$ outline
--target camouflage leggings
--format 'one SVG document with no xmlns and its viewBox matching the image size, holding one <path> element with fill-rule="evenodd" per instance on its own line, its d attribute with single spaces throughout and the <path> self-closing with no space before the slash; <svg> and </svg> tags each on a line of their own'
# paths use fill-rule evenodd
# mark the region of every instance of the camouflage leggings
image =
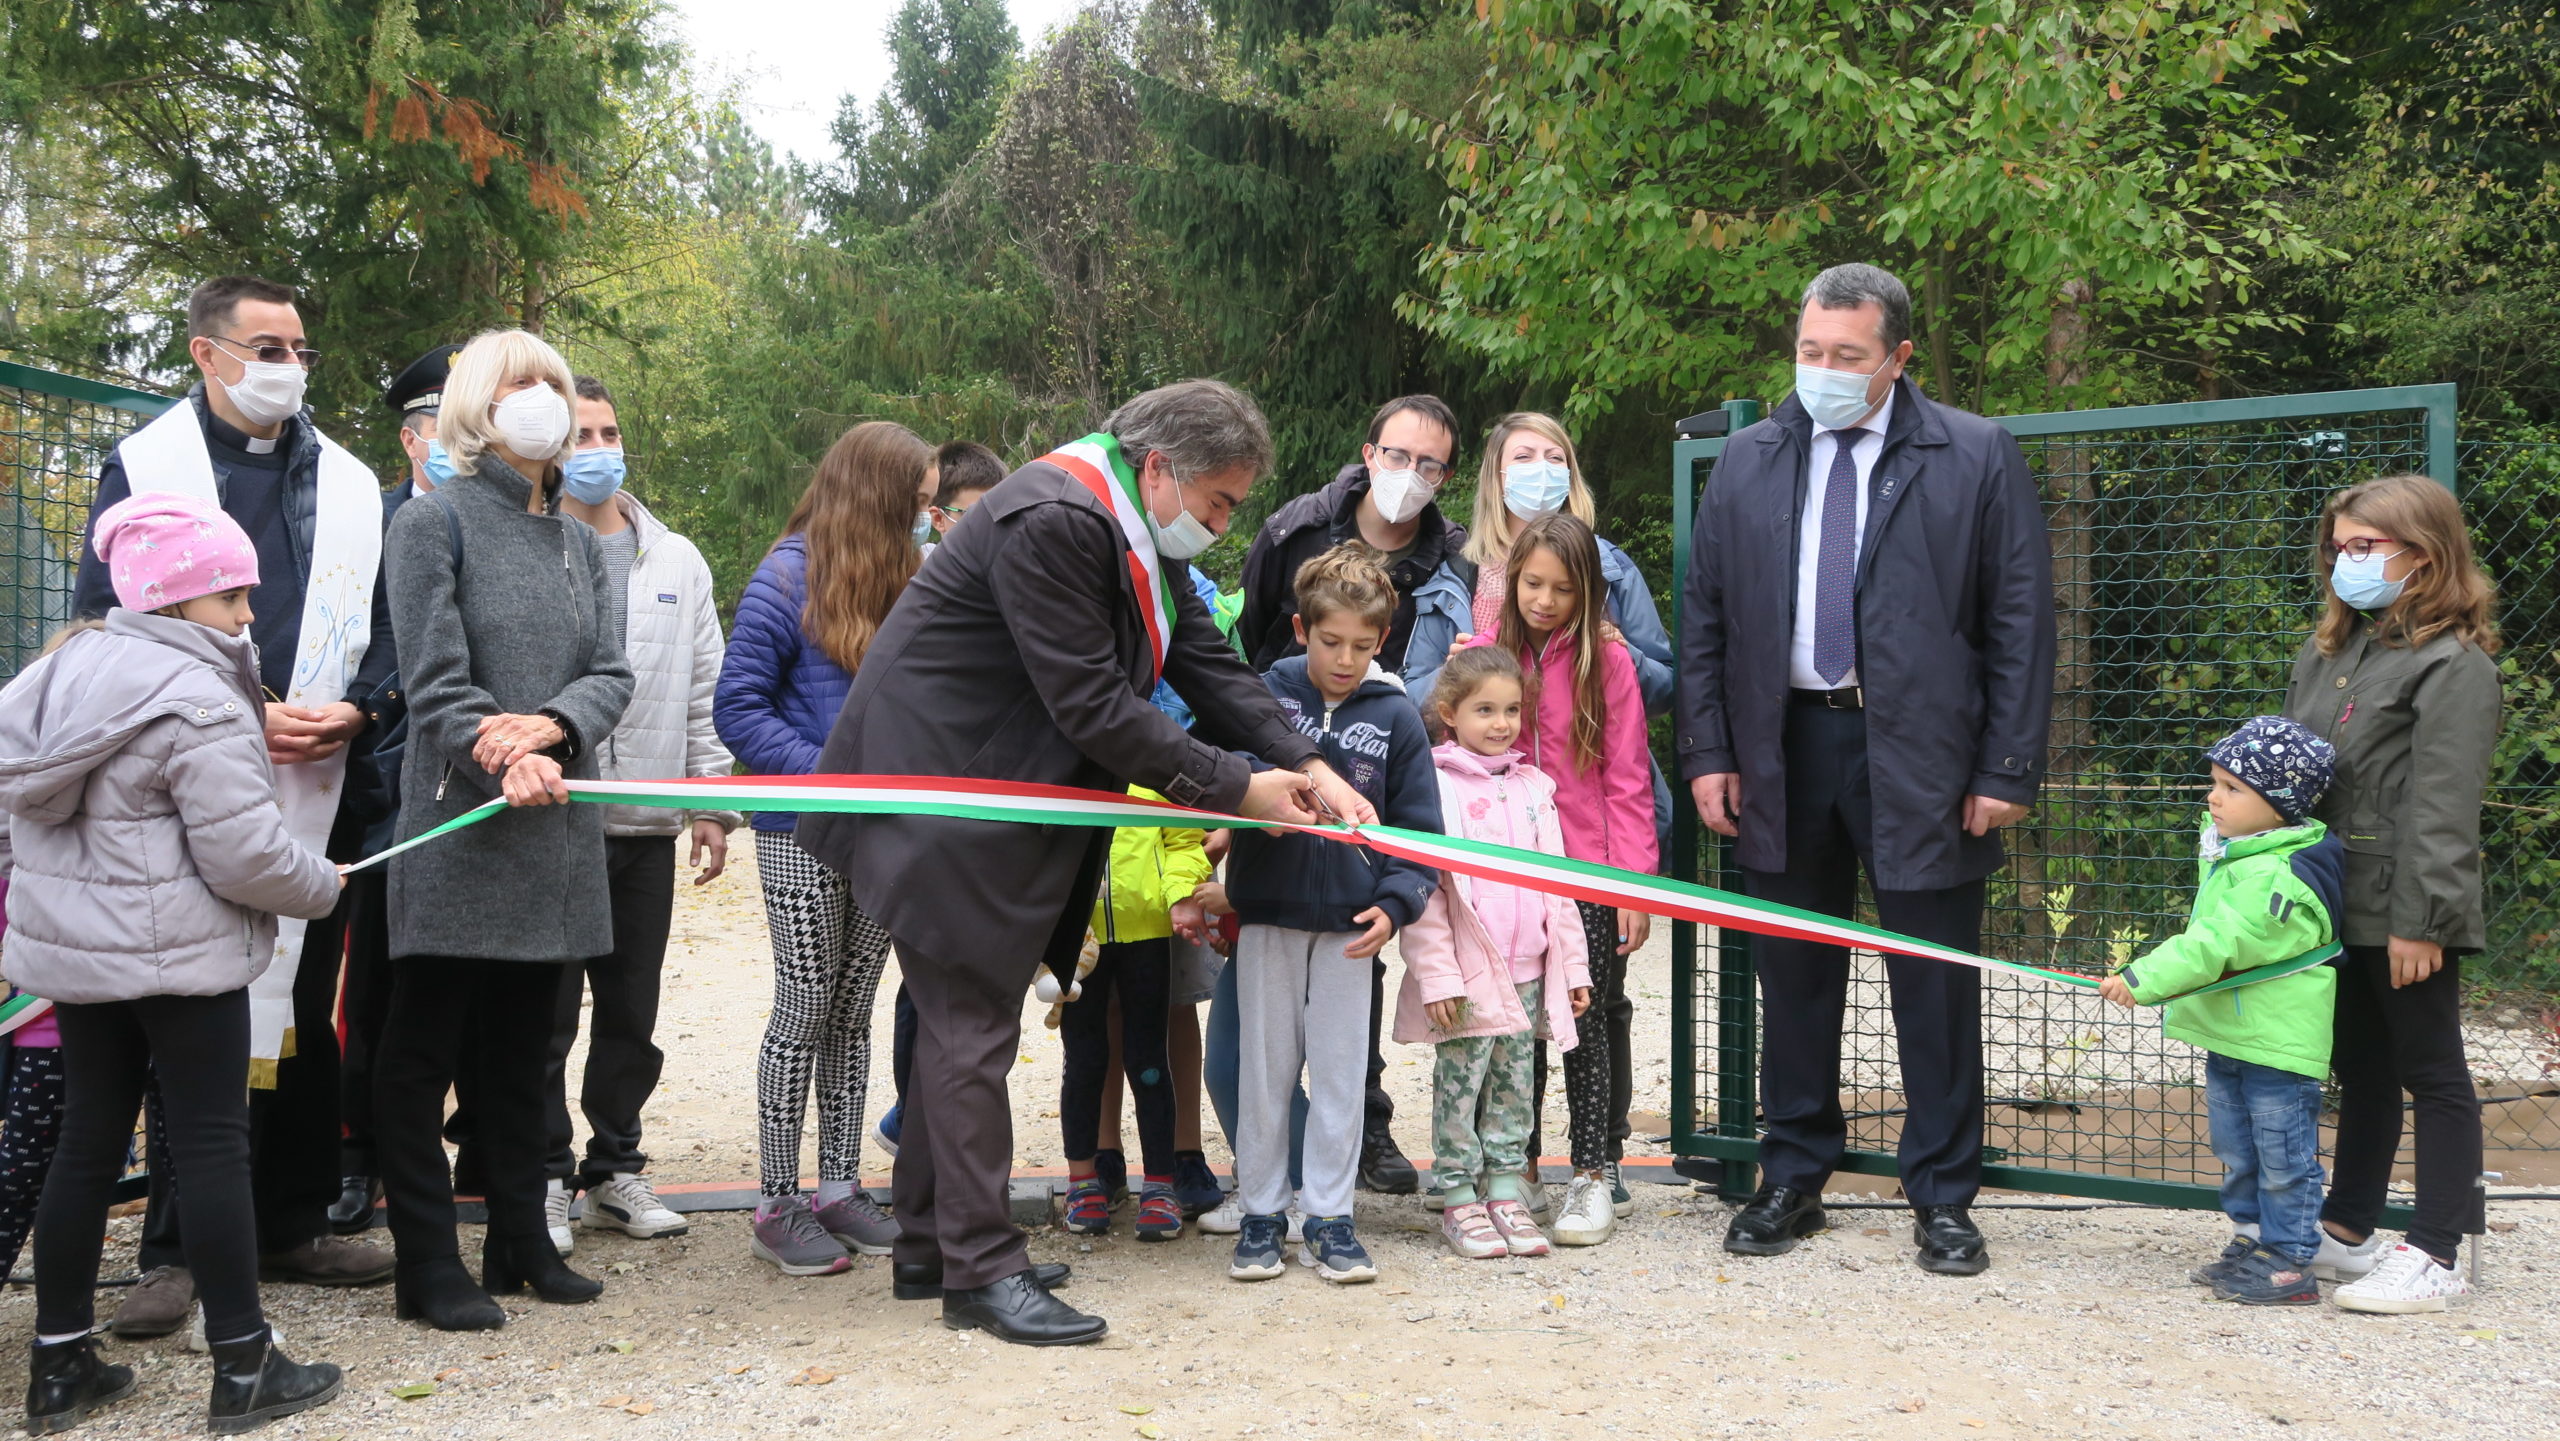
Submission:
<svg viewBox="0 0 2560 1441">
<path fill-rule="evenodd" d="M 1450 1205 L 1466 1204 L 1481 1199 L 1479 1183 L 1486 1178 L 1515 1176 L 1527 1168 L 1526 1144 L 1534 1127 L 1535 1029 L 1510 1035 L 1465 1037 L 1436 1044 L 1433 1126 L 1435 1176 Z M 1533 1019 L 1541 1014 L 1543 983 L 1532 981 L 1516 986 L 1524 1012 Z"/>
</svg>

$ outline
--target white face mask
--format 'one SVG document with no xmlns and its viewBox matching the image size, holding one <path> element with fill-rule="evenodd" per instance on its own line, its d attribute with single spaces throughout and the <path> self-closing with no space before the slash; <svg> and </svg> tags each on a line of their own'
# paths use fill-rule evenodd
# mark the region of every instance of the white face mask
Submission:
<svg viewBox="0 0 2560 1441">
<path fill-rule="evenodd" d="M 1188 561 L 1205 551 L 1221 538 L 1186 508 L 1179 511 L 1171 523 L 1156 523 L 1150 515 L 1150 524 L 1160 558 L 1175 561 Z"/>
<path fill-rule="evenodd" d="M 1841 429 L 1854 425 L 1866 416 L 1876 403 L 1868 398 L 1868 390 L 1876 373 L 1859 374 L 1799 363 L 1796 368 L 1796 395 L 1816 425 L 1829 429 Z"/>
<path fill-rule="evenodd" d="M 269 363 L 245 361 L 241 380 L 223 383 L 223 389 L 244 419 L 259 427 L 279 424 L 299 413 L 307 383 L 307 370 L 297 362 Z"/>
<path fill-rule="evenodd" d="M 1431 500 L 1433 491 L 1424 484 L 1417 469 L 1407 468 L 1398 470 L 1372 470 L 1370 495 L 1382 519 L 1392 525 L 1400 525 L 1416 516 Z"/>
<path fill-rule="evenodd" d="M 499 400 L 493 408 L 493 423 L 507 449 L 519 458 L 530 461 L 542 461 L 556 458 L 571 435 L 572 414 L 566 401 L 547 385 L 537 384 L 515 392 Z"/>
<path fill-rule="evenodd" d="M 1538 460 L 1509 463 L 1505 468 L 1503 494 L 1506 507 L 1512 515 L 1525 522 L 1562 509 L 1570 497 L 1570 470 L 1560 462 Z"/>
</svg>

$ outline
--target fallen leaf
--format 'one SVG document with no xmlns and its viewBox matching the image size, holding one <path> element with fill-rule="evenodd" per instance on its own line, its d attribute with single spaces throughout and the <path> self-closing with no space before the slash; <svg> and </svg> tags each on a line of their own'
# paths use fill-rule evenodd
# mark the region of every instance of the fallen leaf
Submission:
<svg viewBox="0 0 2560 1441">
<path fill-rule="evenodd" d="M 436 1394 L 438 1387 L 430 1381 L 405 1383 L 389 1388 L 389 1393 L 398 1399 L 406 1401 L 419 1399 Z"/>
<path fill-rule="evenodd" d="M 482 1353 L 480 1359 L 487 1361 L 493 1361 L 501 1358 L 504 1353 Z"/>
<path fill-rule="evenodd" d="M 1124 1414 L 1132 1416 L 1144 1416 L 1150 1414 L 1154 1408 L 1148 1405 L 1123 1404 L 1118 1409 Z"/>
<path fill-rule="evenodd" d="M 2473 1339 L 2485 1341 L 2498 1339 L 2499 1333 L 2493 1330 L 2472 1330 L 2461 1333 Z"/>
<path fill-rule="evenodd" d="M 622 1408 L 629 1414 L 644 1417 L 653 1414 L 657 1408 L 654 1403 L 646 1401 L 639 1401 Z"/>
<path fill-rule="evenodd" d="M 620 1408 L 630 1403 L 633 1399 L 628 1393 L 607 1398 L 598 1404 L 603 1407 L 610 1408 Z"/>
<path fill-rule="evenodd" d="M 1659 1210 L 1658 1216 L 1665 1218 L 1676 1218 L 1683 1213 L 1677 1208 Z"/>
<path fill-rule="evenodd" d="M 1629 1274 L 1640 1277 L 1649 1275 L 1649 1268 L 1637 1268 Z"/>
<path fill-rule="evenodd" d="M 831 1383 L 836 1378 L 834 1374 L 819 1367 L 812 1365 L 791 1378 L 786 1384 L 793 1385 L 823 1385 Z"/>
<path fill-rule="evenodd" d="M 1147 1441 L 1156 1441 L 1163 1436 L 1162 1428 L 1153 1422 L 1142 1422 L 1135 1428 L 1137 1435 Z"/>
<path fill-rule="evenodd" d="M 1988 1422 L 1975 1418 L 1962 1418 L 1962 1424 L 1971 1428 L 1981 1429 L 1987 1427 Z"/>
<path fill-rule="evenodd" d="M 1548 1304 L 1553 1310 L 1559 1312 L 1566 1308 L 1566 1299 L 1561 1293 L 1549 1295 Z"/>
<path fill-rule="evenodd" d="M 459 1368 L 450 1368 L 436 1373 L 434 1379 L 438 1382 L 451 1380 L 464 1374 Z"/>
<path fill-rule="evenodd" d="M 635 1343 L 627 1339 L 615 1338 L 599 1343 L 598 1351 L 607 1351 L 627 1355 L 635 1351 Z"/>
<path fill-rule="evenodd" d="M 752 1365 L 740 1365 L 729 1370 L 728 1374 L 733 1376 L 744 1374 L 752 1369 Z"/>
</svg>

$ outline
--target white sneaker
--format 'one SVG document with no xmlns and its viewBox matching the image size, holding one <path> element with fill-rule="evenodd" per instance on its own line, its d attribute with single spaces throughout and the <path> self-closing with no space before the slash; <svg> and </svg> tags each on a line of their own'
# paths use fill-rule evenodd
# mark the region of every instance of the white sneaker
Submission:
<svg viewBox="0 0 2560 1441">
<path fill-rule="evenodd" d="M 573 1253 L 574 1236 L 571 1226 L 573 1199 L 560 1179 L 547 1182 L 545 1201 L 546 1223 L 550 1239 L 559 1255 L 566 1257 Z"/>
<path fill-rule="evenodd" d="M 684 1217 L 662 1204 L 651 1183 L 644 1175 L 615 1172 L 609 1180 L 587 1192 L 582 1216 L 583 1224 L 592 1228 L 611 1228 L 636 1238 L 645 1239 L 686 1234 L 690 1226 Z"/>
<path fill-rule="evenodd" d="M 1218 1207 L 1196 1218 L 1195 1225 L 1205 1234 L 1232 1235 L 1240 1234 L 1244 1208 L 1238 1194 L 1230 1191 Z"/>
<path fill-rule="evenodd" d="M 2393 1247 L 2364 1278 L 2339 1287 L 2332 1297 L 2341 1310 L 2380 1314 L 2407 1314 L 2444 1312 L 2450 1298 L 2469 1294 L 2468 1281 L 2460 1270 L 2440 1265 L 2424 1252 L 2404 1243 Z"/>
<path fill-rule="evenodd" d="M 2375 1231 L 2362 1244 L 2352 1246 L 2339 1240 L 2323 1227 L 2320 1232 L 2319 1250 L 2309 1268 L 2316 1279 L 2335 1282 L 2353 1281 L 2372 1273 L 2385 1253 L 2381 1231 Z"/>
<path fill-rule="evenodd" d="M 1576 1174 L 1569 1184 L 1565 1206 L 1553 1225 L 1553 1240 L 1560 1245 L 1587 1246 L 1601 1244 L 1613 1234 L 1616 1221 L 1609 1183 L 1606 1177 Z"/>
</svg>

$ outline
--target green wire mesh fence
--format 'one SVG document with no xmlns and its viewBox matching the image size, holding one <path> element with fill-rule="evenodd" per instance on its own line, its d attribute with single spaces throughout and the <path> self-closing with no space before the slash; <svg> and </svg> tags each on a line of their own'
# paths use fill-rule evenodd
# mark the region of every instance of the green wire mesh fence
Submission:
<svg viewBox="0 0 2560 1441">
<path fill-rule="evenodd" d="M 2008 418 L 2044 490 L 2054 549 L 2061 644 L 2048 779 L 2035 815 L 2010 835 L 2011 862 L 1991 886 L 1985 946 L 1996 955 L 2093 975 L 2178 929 L 2193 891 L 2204 790 L 2201 748 L 2246 716 L 2280 710 L 2291 662 L 2316 613 L 2309 554 L 2319 511 L 2329 493 L 2358 480 L 2401 471 L 2454 475 L 2450 386 Z M 2509 590 L 2511 727 L 2489 822 L 2494 949 L 2474 970 L 2473 1064 L 2489 1109 L 2493 1149 L 2560 1150 L 2547 1000 L 2553 978 L 2554 766 L 2560 735 L 2551 700 L 2555 522 L 2549 519 L 2553 450 L 2476 446 L 2471 502 L 2492 567 Z M 1985 977 L 1986 1177 L 1996 1185 L 2209 1206 L 2221 1172 L 2207 1141 L 2198 1052 L 2163 1037 L 2156 1011 L 2123 1012 L 2090 993 L 1993 974 Z M 1748 1190 L 1756 1151 L 1757 1012 L 1747 937 L 1683 931 L 1675 937 L 1674 1151 L 1720 1161 L 1727 1191 Z M 1841 1060 L 1853 1171 L 1889 1175 L 1901 1113 L 1890 1004 L 1878 960 L 1856 958 Z M 1676 448 L 1683 559 L 1687 512 L 1718 442 L 1687 440 Z M 1712 883 L 1738 888 L 1742 879 L 1690 822 L 1680 845 Z"/>
<path fill-rule="evenodd" d="M 47 638 L 69 620 L 74 578 L 99 467 L 118 440 L 171 404 L 170 398 L 0 361 L 0 682 L 9 678 L 39 653 Z"/>
</svg>

